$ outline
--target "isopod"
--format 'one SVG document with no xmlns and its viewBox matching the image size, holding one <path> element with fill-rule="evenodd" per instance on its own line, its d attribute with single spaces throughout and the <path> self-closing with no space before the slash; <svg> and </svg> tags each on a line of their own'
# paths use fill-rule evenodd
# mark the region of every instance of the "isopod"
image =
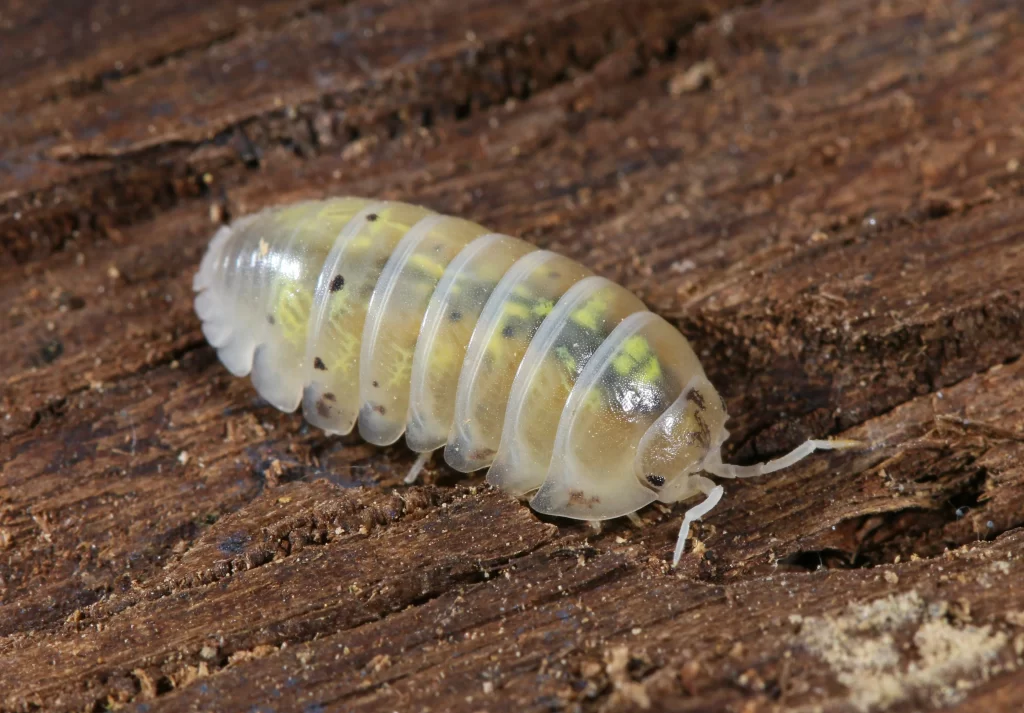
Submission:
<svg viewBox="0 0 1024 713">
<path fill-rule="evenodd" d="M 266 209 L 223 227 L 214 235 L 194 280 L 195 306 L 205 336 L 231 374 L 250 377 L 262 398 L 288 413 L 301 406 L 306 420 L 330 434 L 347 434 L 357 425 L 364 440 L 383 447 L 405 435 L 409 448 L 421 454 L 407 481 L 413 481 L 431 452 L 443 448 L 446 462 L 461 473 L 487 468 L 487 482 L 519 496 L 530 496 L 530 506 L 538 512 L 592 522 L 630 515 L 654 501 L 672 503 L 703 495 L 705 499 L 685 512 L 673 557 L 674 567 L 682 556 L 690 525 L 717 505 L 724 491 L 708 475 L 726 479 L 755 476 L 785 468 L 818 449 L 846 448 L 851 441 L 810 440 L 777 460 L 745 467 L 722 463 L 721 448 L 727 438 L 725 405 L 684 336 L 627 290 L 563 256 L 469 222 L 405 203 L 346 197 Z"/>
</svg>

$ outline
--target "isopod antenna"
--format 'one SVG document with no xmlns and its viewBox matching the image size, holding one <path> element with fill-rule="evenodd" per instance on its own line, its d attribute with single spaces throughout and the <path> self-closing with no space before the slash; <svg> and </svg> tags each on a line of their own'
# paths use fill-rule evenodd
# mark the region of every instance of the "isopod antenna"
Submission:
<svg viewBox="0 0 1024 713">
<path fill-rule="evenodd" d="M 755 477 L 775 472 L 790 467 L 818 450 L 843 450 L 864 447 L 864 442 L 848 439 L 836 439 L 832 440 L 808 440 L 784 456 L 764 462 L 746 466 L 722 463 L 720 449 L 712 451 L 702 466 L 702 470 L 717 477 L 730 479 Z M 695 480 L 698 490 L 706 496 L 705 500 L 688 510 L 681 525 L 673 556 L 672 568 L 677 566 L 683 554 L 691 525 L 712 510 L 721 499 L 724 493 L 724 488 L 703 477 L 697 476 Z"/>
</svg>

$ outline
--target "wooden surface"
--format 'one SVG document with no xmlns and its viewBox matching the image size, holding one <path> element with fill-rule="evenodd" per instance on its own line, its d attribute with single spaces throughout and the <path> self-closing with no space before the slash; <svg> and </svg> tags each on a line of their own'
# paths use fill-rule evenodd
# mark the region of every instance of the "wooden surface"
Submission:
<svg viewBox="0 0 1024 713">
<path fill-rule="evenodd" d="M 270 0 L 8 1 L 0 13 L 0 711 L 626 711 L 1021 711 L 1024 702 L 1024 242 L 1024 15 L 1017 0 L 515 0 Z M 375 450 L 354 438 L 327 438 L 259 402 L 247 381 L 231 379 L 202 339 L 191 305 L 190 280 L 215 224 L 274 202 L 345 193 L 417 201 L 564 252 L 634 290 L 691 338 L 733 415 L 729 456 L 743 463 L 774 455 L 813 435 L 867 439 L 868 451 L 815 457 L 770 478 L 728 484 L 725 501 L 695 532 L 700 543 L 673 573 L 666 565 L 684 506 L 643 510 L 644 528 L 613 521 L 597 536 L 581 523 L 540 519 L 524 505 L 435 464 L 416 488 L 399 484 L 413 457 L 403 446 Z"/>
</svg>

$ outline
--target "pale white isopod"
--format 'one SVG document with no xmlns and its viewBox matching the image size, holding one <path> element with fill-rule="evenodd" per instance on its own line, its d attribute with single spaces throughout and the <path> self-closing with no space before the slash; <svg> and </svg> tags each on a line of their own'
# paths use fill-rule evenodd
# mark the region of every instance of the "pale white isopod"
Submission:
<svg viewBox="0 0 1024 713">
<path fill-rule="evenodd" d="M 410 476 L 413 480 L 430 452 L 443 448 L 446 462 L 464 473 L 488 467 L 487 481 L 519 496 L 531 495 L 530 506 L 540 512 L 589 522 L 630 515 L 654 501 L 672 503 L 704 494 L 704 500 L 685 513 L 673 559 L 678 564 L 691 523 L 715 506 L 724 492 L 708 475 L 726 479 L 762 475 L 789 466 L 815 450 L 850 447 L 851 441 L 810 440 L 780 459 L 747 467 L 721 463 L 721 446 L 727 438 L 725 406 L 684 336 L 628 291 L 571 260 L 469 222 L 405 203 L 354 198 L 339 198 L 268 209 L 217 231 L 195 277 L 196 307 L 206 337 L 229 372 L 250 376 L 260 396 L 284 412 L 302 407 L 305 419 L 329 433 L 348 434 L 358 422 L 360 436 L 377 445 L 394 444 L 404 433 L 409 446 L 422 455 Z"/>
</svg>

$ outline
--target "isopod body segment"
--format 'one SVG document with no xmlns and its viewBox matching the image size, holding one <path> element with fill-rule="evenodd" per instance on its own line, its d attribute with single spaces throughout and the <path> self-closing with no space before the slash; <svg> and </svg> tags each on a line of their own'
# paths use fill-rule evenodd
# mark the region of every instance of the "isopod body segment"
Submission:
<svg viewBox="0 0 1024 713">
<path fill-rule="evenodd" d="M 722 464 L 720 450 L 727 437 L 725 406 L 686 339 L 630 292 L 567 258 L 464 220 L 405 203 L 345 197 L 268 209 L 221 228 L 214 237 L 195 277 L 196 309 L 206 337 L 227 369 L 237 376 L 249 375 L 260 396 L 284 412 L 302 408 L 305 420 L 331 434 L 347 434 L 358 424 L 360 436 L 373 444 L 388 445 L 405 435 L 408 446 L 421 454 L 443 449 L 446 462 L 463 473 L 488 467 L 487 481 L 519 496 L 532 495 L 531 506 L 542 513 L 593 521 L 631 514 L 654 501 L 672 503 L 703 493 L 707 499 L 686 513 L 674 559 L 678 562 L 690 523 L 717 503 L 723 489 L 701 472 L 728 478 L 755 475 L 784 467 L 817 448 L 843 447 L 844 441 L 811 441 L 779 461 L 744 467 Z"/>
</svg>

